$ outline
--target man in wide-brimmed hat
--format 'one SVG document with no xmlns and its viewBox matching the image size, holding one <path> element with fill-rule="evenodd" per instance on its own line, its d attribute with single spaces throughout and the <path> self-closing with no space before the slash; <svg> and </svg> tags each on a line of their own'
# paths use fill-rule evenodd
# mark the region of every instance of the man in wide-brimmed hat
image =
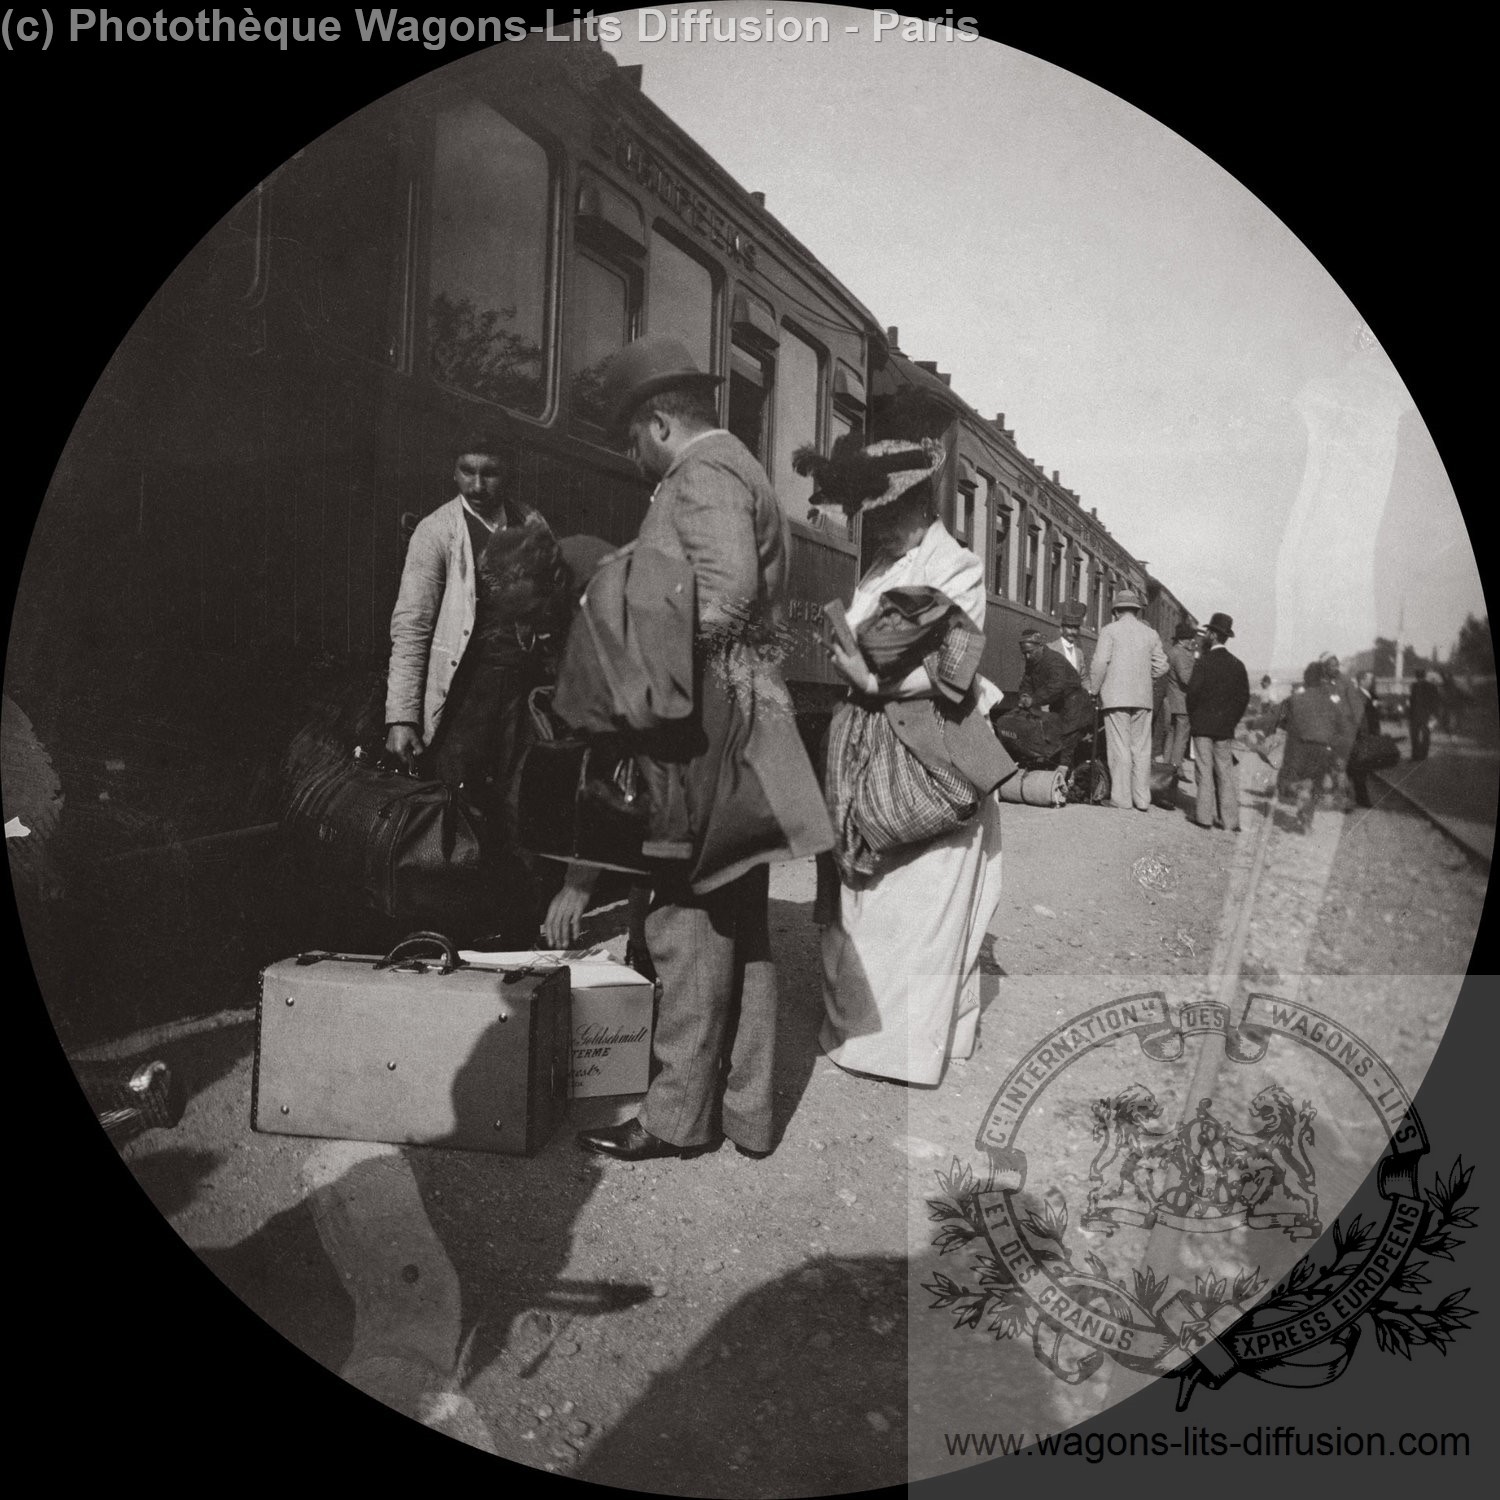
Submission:
<svg viewBox="0 0 1500 1500">
<path fill-rule="evenodd" d="M 1132 589 L 1119 589 L 1112 602 L 1112 620 L 1100 633 L 1089 676 L 1089 691 L 1099 696 L 1105 714 L 1106 738 L 1113 806 L 1123 809 L 1150 811 L 1151 725 L 1154 681 L 1168 672 L 1167 654 L 1158 633 L 1141 618 L 1141 599 Z"/>
<path fill-rule="evenodd" d="M 832 829 L 772 651 L 785 608 L 791 530 L 760 463 L 719 423 L 716 390 L 722 378 L 702 372 L 678 340 L 646 336 L 616 353 L 604 369 L 602 391 L 607 412 L 643 474 L 658 482 L 637 542 L 689 563 L 696 581 L 699 649 L 694 716 L 684 733 L 638 757 L 650 786 L 674 786 L 687 807 L 686 836 L 670 847 L 651 845 L 646 854 L 661 860 L 644 932 L 663 989 L 652 1045 L 657 1068 L 639 1116 L 622 1125 L 580 1133 L 583 1149 L 628 1160 L 696 1154 L 727 1135 L 744 1155 L 759 1156 L 771 1150 L 777 989 L 768 936 L 768 865 L 825 851 L 833 844 Z"/>
<path fill-rule="evenodd" d="M 1197 782 L 1196 821 L 1200 826 L 1218 826 L 1236 833 L 1240 828 L 1238 779 L 1233 753 L 1235 731 L 1249 703 L 1250 691 L 1247 671 L 1240 659 L 1228 651 L 1226 642 L 1234 635 L 1230 616 L 1214 612 L 1204 630 L 1204 647 L 1185 695 L 1191 723 Z"/>
</svg>

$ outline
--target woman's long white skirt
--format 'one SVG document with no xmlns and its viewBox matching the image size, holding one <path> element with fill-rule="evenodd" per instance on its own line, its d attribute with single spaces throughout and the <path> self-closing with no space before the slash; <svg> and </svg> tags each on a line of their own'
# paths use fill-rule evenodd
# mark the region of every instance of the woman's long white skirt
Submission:
<svg viewBox="0 0 1500 1500">
<path fill-rule="evenodd" d="M 938 1083 L 948 1057 L 967 1058 L 973 1052 L 980 1006 L 979 961 L 982 942 L 998 904 L 1001 888 L 1000 809 L 991 793 L 972 822 L 914 851 L 859 890 L 840 884 L 839 919 L 823 931 L 821 945 L 826 1013 L 819 1044 L 841 1067 L 922 1084 Z"/>
</svg>

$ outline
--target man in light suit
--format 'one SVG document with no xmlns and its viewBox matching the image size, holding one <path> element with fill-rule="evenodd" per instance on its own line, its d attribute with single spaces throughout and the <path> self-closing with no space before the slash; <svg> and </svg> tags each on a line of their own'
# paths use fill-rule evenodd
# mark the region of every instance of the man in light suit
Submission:
<svg viewBox="0 0 1500 1500">
<path fill-rule="evenodd" d="M 418 522 L 411 535 L 390 626 L 391 643 L 385 704 L 386 752 L 412 770 L 424 756 L 424 772 L 446 780 L 463 779 L 456 767 L 467 758 L 453 742 L 453 729 L 493 686 L 476 681 L 470 647 L 482 625 L 476 577 L 490 537 L 511 527 L 541 526 L 539 515 L 509 492 L 515 442 L 496 428 L 469 433 L 459 440 L 453 476 L 457 494 Z M 563 888 L 554 894 L 543 916 L 538 900 L 549 881 L 539 890 L 514 846 L 510 802 L 488 802 L 491 847 L 498 851 L 495 866 L 496 939 L 529 945 L 533 917 L 540 918 L 545 943 L 564 948 L 575 939 L 597 872 L 570 865 Z M 502 787 L 508 790 L 519 749 L 518 722 L 508 721 L 495 753 Z"/>
<path fill-rule="evenodd" d="M 409 543 L 390 629 L 392 644 L 388 673 L 385 717 L 388 752 L 408 765 L 432 745 L 447 709 L 465 650 L 472 636 L 476 614 L 476 562 L 492 533 L 506 521 L 505 450 L 498 435 L 485 432 L 462 438 L 453 476 L 458 494 L 418 522 Z"/>
<path fill-rule="evenodd" d="M 674 339 L 646 336 L 614 355 L 603 376 L 606 402 L 642 473 L 658 481 L 637 542 L 690 563 L 697 587 L 698 633 L 695 715 L 669 764 L 685 786 L 688 826 L 682 849 L 662 849 L 644 934 L 663 989 L 652 1042 L 656 1070 L 639 1116 L 622 1125 L 579 1133 L 580 1147 L 630 1161 L 699 1154 L 727 1135 L 743 1155 L 763 1156 L 773 1147 L 773 1077 L 777 990 L 768 934 L 768 866 L 831 849 L 834 836 L 819 787 L 797 731 L 786 686 L 764 641 L 773 640 L 783 617 L 790 562 L 790 526 L 760 465 L 739 440 L 719 426 L 715 390 L 721 379 L 698 371 L 687 348 Z M 649 748 L 642 753 L 656 766 L 663 760 Z"/>
<path fill-rule="evenodd" d="M 1106 737 L 1113 806 L 1123 809 L 1150 811 L 1151 724 L 1154 680 L 1168 673 L 1168 659 L 1158 633 L 1141 618 L 1141 599 L 1131 590 L 1123 589 L 1114 598 L 1111 623 L 1100 632 L 1089 675 L 1089 690 L 1100 698 L 1105 714 Z"/>
</svg>

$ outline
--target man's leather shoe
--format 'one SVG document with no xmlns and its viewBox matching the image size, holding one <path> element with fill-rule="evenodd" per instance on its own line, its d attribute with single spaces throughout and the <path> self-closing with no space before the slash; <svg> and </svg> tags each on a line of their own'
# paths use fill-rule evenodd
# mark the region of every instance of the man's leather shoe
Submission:
<svg viewBox="0 0 1500 1500">
<path fill-rule="evenodd" d="M 712 1149 L 709 1145 L 686 1147 L 676 1145 L 656 1137 L 641 1124 L 638 1118 L 633 1118 L 620 1125 L 579 1132 L 576 1140 L 583 1150 L 627 1161 L 638 1161 L 671 1157 L 691 1158 Z"/>
</svg>

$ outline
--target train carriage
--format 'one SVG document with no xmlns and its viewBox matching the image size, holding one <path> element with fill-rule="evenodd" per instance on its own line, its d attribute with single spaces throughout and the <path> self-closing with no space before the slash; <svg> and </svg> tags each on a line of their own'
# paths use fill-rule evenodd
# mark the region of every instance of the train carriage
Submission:
<svg viewBox="0 0 1500 1500">
<path fill-rule="evenodd" d="M 1031 626 L 1054 638 L 1062 606 L 1070 601 L 1083 604 L 1087 615 L 1081 632 L 1087 654 L 1110 615 L 1114 595 L 1123 587 L 1136 590 L 1146 602 L 1145 617 L 1170 640 L 1172 628 L 1189 614 L 1110 533 L 1092 510 L 1086 511 L 1077 495 L 1020 450 L 1002 412 L 991 422 L 952 391 L 950 379 L 931 362 L 911 360 L 900 351 L 896 328 L 873 345 L 872 420 L 877 435 L 892 411 L 911 408 L 914 396 L 933 414 L 929 435 L 943 440 L 948 456 L 939 481 L 940 513 L 951 531 L 982 559 L 988 602 L 983 672 L 1001 687 L 1015 688 L 1024 670 L 1019 648 L 1020 631 Z"/>
<path fill-rule="evenodd" d="M 915 387 L 939 400 L 951 459 L 941 479 L 944 519 L 985 561 L 991 611 L 985 671 L 1004 687 L 1020 678 L 1019 628 L 1052 623 L 1063 599 L 1087 601 L 1092 635 L 1118 586 L 1146 587 L 1146 573 L 1058 481 L 1021 454 L 1004 422 L 981 419 L 934 369 L 908 359 L 871 313 L 769 211 L 664 114 L 598 44 L 527 38 L 456 62 L 368 107 L 298 153 L 233 209 L 169 277 L 113 358 L 76 423 L 32 535 L 7 651 L 6 686 L 50 754 L 67 801 L 58 844 L 75 903 L 60 920 L 92 923 L 92 943 L 49 947 L 136 995 L 159 983 L 161 949 L 264 958 L 289 940 L 264 892 L 286 747 L 310 718 L 362 693 L 376 703 L 406 540 L 415 521 L 450 497 L 453 447 L 468 431 L 505 426 L 520 497 L 546 513 L 559 535 L 584 531 L 620 544 L 636 534 L 649 490 L 601 422 L 599 369 L 610 352 L 640 333 L 672 334 L 722 380 L 720 417 L 763 461 L 793 525 L 790 681 L 809 738 L 840 692 L 820 647 L 821 603 L 851 594 L 861 564 L 859 523 L 808 509 L 812 483 L 791 468 L 795 449 L 878 432 L 880 405 Z"/>
<path fill-rule="evenodd" d="M 205 239 L 152 302 L 93 396 L 60 468 L 37 530 L 22 611 L 44 616 L 62 573 L 96 572 L 111 634 L 134 652 L 169 651 L 189 677 L 196 652 L 231 658 L 251 682 L 265 669 L 284 687 L 288 657 L 381 658 L 406 536 L 414 519 L 448 498 L 452 445 L 461 432 L 503 420 L 514 435 L 520 497 L 544 510 L 559 534 L 587 531 L 621 543 L 636 532 L 649 492 L 600 421 L 597 375 L 606 355 L 643 331 L 680 337 L 705 368 L 724 375 L 723 419 L 761 458 L 794 518 L 793 615 L 811 621 L 818 602 L 852 586 L 856 540 L 838 522 L 807 523 L 808 484 L 790 469 L 793 448 L 863 428 L 871 316 L 762 206 L 687 138 L 597 46 L 532 40 L 471 57 L 366 109 L 290 160 Z M 827 683 L 826 663 L 802 641 L 789 676 Z"/>
</svg>

